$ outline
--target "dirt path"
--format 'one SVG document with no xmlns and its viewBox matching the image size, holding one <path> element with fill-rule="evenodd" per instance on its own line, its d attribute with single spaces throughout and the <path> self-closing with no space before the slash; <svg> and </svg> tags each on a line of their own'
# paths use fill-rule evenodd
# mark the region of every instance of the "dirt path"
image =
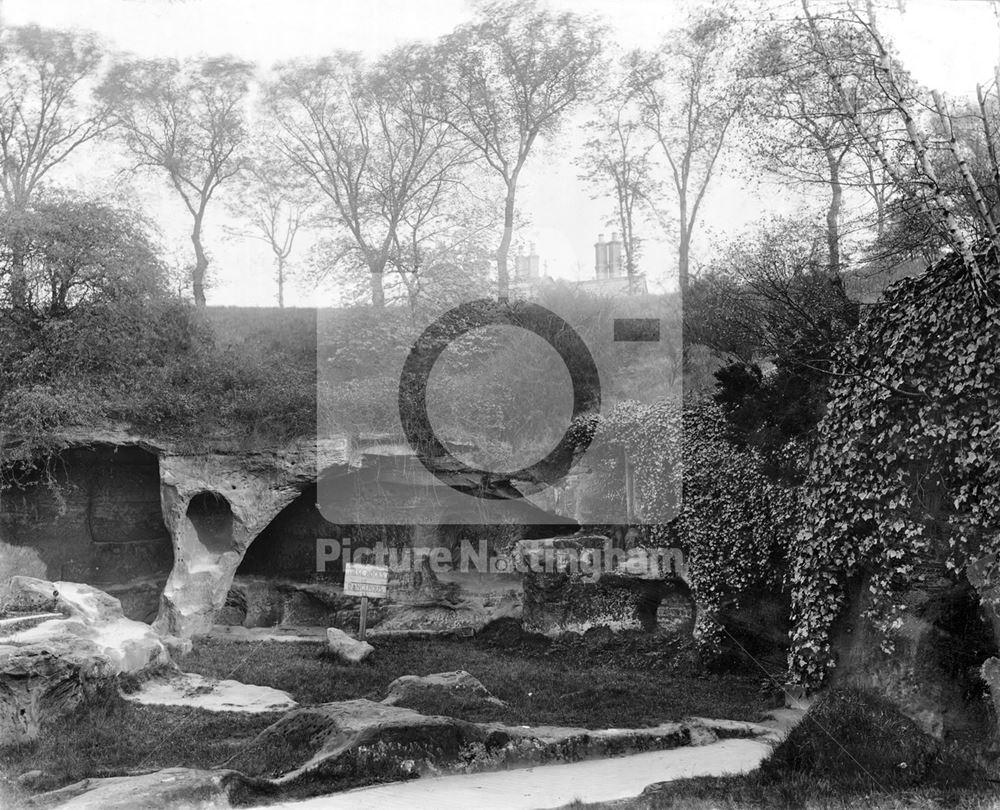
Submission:
<svg viewBox="0 0 1000 810">
<path fill-rule="evenodd" d="M 755 769 L 770 750 L 769 743 L 748 739 L 726 739 L 704 746 L 679 748 L 615 758 L 486 773 L 467 774 L 415 780 L 359 789 L 297 802 L 277 804 L 260 810 L 409 810 L 430 806 L 438 810 L 468 810 L 475 808 L 509 810 L 533 810 L 560 807 L 576 799 L 589 802 L 614 800 L 637 796 L 650 783 L 700 776 L 742 773 Z"/>
</svg>

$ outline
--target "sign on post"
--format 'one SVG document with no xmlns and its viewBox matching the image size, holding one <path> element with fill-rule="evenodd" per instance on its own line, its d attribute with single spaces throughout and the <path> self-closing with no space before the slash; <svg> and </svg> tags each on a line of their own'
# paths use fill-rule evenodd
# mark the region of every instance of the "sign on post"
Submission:
<svg viewBox="0 0 1000 810">
<path fill-rule="evenodd" d="M 387 595 L 389 571 L 388 567 L 369 564 L 345 563 L 345 575 L 344 592 L 345 596 L 361 596 L 361 606 L 359 624 L 359 640 L 365 640 L 366 630 L 368 598 L 383 598 Z"/>
</svg>

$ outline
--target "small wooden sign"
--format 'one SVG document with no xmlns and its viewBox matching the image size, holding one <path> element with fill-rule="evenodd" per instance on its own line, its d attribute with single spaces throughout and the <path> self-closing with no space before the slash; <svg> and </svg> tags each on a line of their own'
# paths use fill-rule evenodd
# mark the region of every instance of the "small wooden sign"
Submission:
<svg viewBox="0 0 1000 810">
<path fill-rule="evenodd" d="M 345 575 L 344 594 L 348 596 L 357 596 L 361 597 L 358 638 L 363 642 L 366 638 L 368 598 L 386 598 L 387 592 L 389 571 L 388 567 L 369 564 L 346 563 L 345 568 Z"/>
<path fill-rule="evenodd" d="M 384 598 L 387 594 L 389 571 L 388 567 L 366 564 L 346 563 L 345 572 L 344 595 L 349 596 L 356 596 L 374 598 Z"/>
</svg>

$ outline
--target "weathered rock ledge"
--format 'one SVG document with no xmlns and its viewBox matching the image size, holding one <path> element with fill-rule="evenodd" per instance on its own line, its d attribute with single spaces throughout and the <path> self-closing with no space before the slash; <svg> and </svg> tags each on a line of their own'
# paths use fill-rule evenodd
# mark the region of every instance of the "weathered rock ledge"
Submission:
<svg viewBox="0 0 1000 810">
<path fill-rule="evenodd" d="M 410 710 L 363 699 L 296 709 L 263 731 L 249 748 L 223 768 L 211 771 L 177 768 L 136 776 L 86 780 L 30 799 L 29 806 L 49 810 L 100 810 L 144 806 L 224 809 L 253 796 L 279 797 L 291 787 L 296 797 L 331 793 L 378 775 L 379 781 L 409 779 L 423 775 L 498 770 L 538 763 L 621 756 L 639 752 L 711 744 L 720 736 L 751 736 L 765 742 L 779 741 L 803 714 L 789 709 L 776 712 L 773 722 L 749 723 L 699 718 L 649 728 L 593 730 L 557 727 L 512 727 L 497 723 L 477 724 L 441 716 L 426 716 Z"/>
</svg>

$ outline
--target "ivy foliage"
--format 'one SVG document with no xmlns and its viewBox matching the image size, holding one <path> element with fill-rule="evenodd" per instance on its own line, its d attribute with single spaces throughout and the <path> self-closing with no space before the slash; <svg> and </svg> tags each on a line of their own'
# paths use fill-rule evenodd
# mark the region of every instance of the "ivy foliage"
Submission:
<svg viewBox="0 0 1000 810">
<path fill-rule="evenodd" d="M 787 554 L 797 527 L 796 489 L 781 485 L 766 474 L 764 460 L 757 450 L 736 444 L 722 409 L 710 401 L 687 403 L 684 408 L 667 400 L 648 405 L 631 401 L 618 404 L 608 414 L 589 423 L 594 430 L 594 447 L 611 455 L 612 447 L 625 451 L 634 471 L 638 519 L 651 524 L 648 539 L 658 546 L 680 546 L 688 558 L 688 583 L 699 606 L 696 634 L 705 651 L 717 651 L 723 637 L 715 616 L 724 602 L 755 589 L 785 590 L 787 586 Z M 616 491 L 613 483 L 599 487 L 605 491 Z"/>
<path fill-rule="evenodd" d="M 1000 435 L 996 416 L 1000 405 L 1000 322 L 996 306 L 974 296 L 971 274 L 958 257 L 946 257 L 917 277 L 906 279 L 889 288 L 842 347 L 803 491 L 803 527 L 796 538 L 792 572 L 794 632 L 790 663 L 794 679 L 814 686 L 821 683 L 834 663 L 830 642 L 831 627 L 844 604 L 846 582 L 856 574 L 868 578 L 872 598 L 866 616 L 883 634 L 885 650 L 892 649 L 893 631 L 901 625 L 902 593 L 920 583 L 925 561 L 942 560 L 959 575 L 970 562 L 1000 550 Z M 998 285 L 997 255 L 991 250 L 979 256 L 992 289 Z"/>
</svg>

